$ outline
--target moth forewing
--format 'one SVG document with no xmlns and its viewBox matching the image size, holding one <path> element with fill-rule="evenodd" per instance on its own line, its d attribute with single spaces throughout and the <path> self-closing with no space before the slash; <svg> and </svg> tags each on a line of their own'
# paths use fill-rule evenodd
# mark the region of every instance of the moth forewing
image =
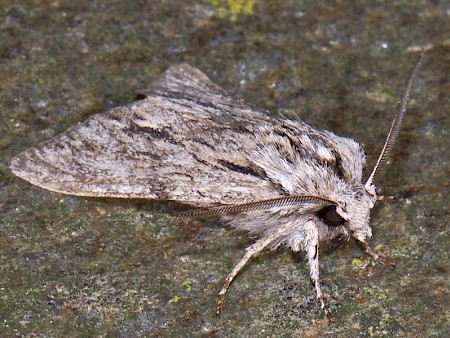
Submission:
<svg viewBox="0 0 450 338">
<path fill-rule="evenodd" d="M 340 235 L 353 236 L 361 242 L 367 253 L 376 259 L 381 258 L 370 249 L 365 240 L 371 236 L 369 214 L 377 196 L 371 181 L 379 166 L 378 164 L 365 187 L 361 180 L 365 157 L 360 145 L 351 139 L 338 136 L 328 131 L 319 131 L 302 122 L 277 119 L 229 96 L 198 69 L 183 64 L 170 68 L 146 90 L 142 100 L 93 116 L 85 122 L 50 140 L 23 152 L 12 159 L 11 170 L 18 176 L 38 186 L 52 191 L 79 196 L 165 199 L 205 208 L 188 212 L 184 216 L 222 215 L 236 228 L 259 237 L 229 274 L 220 292 L 216 312 L 220 313 L 228 287 L 249 259 L 266 248 L 288 247 L 295 251 L 304 250 L 318 298 L 325 313 L 330 315 L 321 288 L 319 276 L 319 243 Z M 423 51 L 406 87 L 396 119 L 402 119 L 415 76 L 422 57 Z M 391 148 L 400 127 L 395 121 L 386 145 Z"/>
</svg>

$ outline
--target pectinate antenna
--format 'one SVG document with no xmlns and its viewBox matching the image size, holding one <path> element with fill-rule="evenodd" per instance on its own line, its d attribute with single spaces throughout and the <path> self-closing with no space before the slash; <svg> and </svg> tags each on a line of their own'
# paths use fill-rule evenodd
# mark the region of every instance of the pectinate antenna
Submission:
<svg viewBox="0 0 450 338">
<path fill-rule="evenodd" d="M 196 209 L 178 214 L 176 216 L 181 218 L 190 217 L 203 217 L 207 216 L 230 215 L 245 212 L 264 210 L 294 206 L 298 205 L 309 204 L 320 206 L 327 205 L 337 205 L 337 203 L 331 200 L 317 196 L 299 195 L 294 195 L 292 196 L 285 196 L 264 200 L 239 204 L 222 205 L 210 207 L 205 209 Z"/>
<path fill-rule="evenodd" d="M 413 86 L 415 79 L 423 59 L 424 51 L 425 51 L 423 47 L 414 67 L 411 72 L 404 86 L 397 108 L 395 117 L 393 121 L 388 135 L 382 150 L 380 154 L 376 164 L 365 185 L 366 190 L 369 190 L 371 188 L 374 178 L 377 174 L 386 161 L 388 156 L 394 145 L 397 139 L 402 123 L 405 112 L 406 112 L 409 99 Z"/>
</svg>

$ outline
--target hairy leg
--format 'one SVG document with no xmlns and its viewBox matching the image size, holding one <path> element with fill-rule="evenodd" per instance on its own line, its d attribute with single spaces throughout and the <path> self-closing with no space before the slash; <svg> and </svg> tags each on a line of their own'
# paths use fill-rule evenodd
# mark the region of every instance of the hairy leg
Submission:
<svg viewBox="0 0 450 338">
<path fill-rule="evenodd" d="M 224 304 L 225 295 L 231 283 L 235 277 L 251 257 L 259 253 L 265 248 L 274 240 L 274 236 L 269 236 L 260 239 L 256 242 L 250 246 L 246 248 L 246 252 L 242 259 L 237 263 L 233 269 L 229 274 L 226 279 L 224 285 L 219 293 L 217 305 L 216 310 L 216 315 L 220 315 Z"/>
<path fill-rule="evenodd" d="M 330 321 L 334 321 L 332 314 L 328 307 L 324 296 L 322 290 L 319 275 L 319 241 L 318 232 L 315 226 L 315 231 L 309 231 L 309 234 L 305 249 L 306 249 L 306 255 L 310 271 L 310 277 L 314 284 L 316 291 L 316 296 L 321 305 L 321 309 L 323 310 Z M 314 222 L 311 222 L 311 226 L 314 226 Z"/>
</svg>

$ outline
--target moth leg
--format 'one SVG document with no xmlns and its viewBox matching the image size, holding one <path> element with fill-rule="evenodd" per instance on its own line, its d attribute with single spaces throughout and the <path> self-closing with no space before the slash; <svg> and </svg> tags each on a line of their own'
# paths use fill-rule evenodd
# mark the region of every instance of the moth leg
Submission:
<svg viewBox="0 0 450 338">
<path fill-rule="evenodd" d="M 256 242 L 250 246 L 246 248 L 246 253 L 241 259 L 235 266 L 231 272 L 227 277 L 223 286 L 219 293 L 216 310 L 216 315 L 220 315 L 224 304 L 225 295 L 231 283 L 235 277 L 251 257 L 259 253 L 265 248 L 273 241 L 274 237 L 273 236 L 269 236 L 260 239 Z"/>
<path fill-rule="evenodd" d="M 388 265 L 392 268 L 395 268 L 395 263 L 393 262 L 388 261 L 386 258 L 380 255 L 373 251 L 371 247 L 365 241 L 357 239 L 367 254 L 372 257 L 375 261 L 379 262 L 384 265 Z"/>
<path fill-rule="evenodd" d="M 324 296 L 322 290 L 319 275 L 319 250 L 318 235 L 316 235 L 313 241 L 310 242 L 306 249 L 307 253 L 307 257 L 308 263 L 310 270 L 310 277 L 314 284 L 316 291 L 317 300 L 321 303 L 321 308 L 330 321 L 334 321 L 332 314 L 328 307 Z"/>
</svg>

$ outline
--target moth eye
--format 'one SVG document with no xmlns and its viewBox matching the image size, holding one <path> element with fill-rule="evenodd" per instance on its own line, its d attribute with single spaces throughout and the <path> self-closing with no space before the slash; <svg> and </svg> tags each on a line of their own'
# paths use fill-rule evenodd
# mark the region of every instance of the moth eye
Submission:
<svg viewBox="0 0 450 338">
<path fill-rule="evenodd" d="M 141 93 L 137 93 L 134 98 L 137 101 L 144 100 L 147 96 L 145 94 Z"/>
<path fill-rule="evenodd" d="M 317 214 L 323 221 L 327 226 L 334 227 L 344 225 L 345 221 L 337 212 L 336 210 L 336 206 L 332 205 L 324 208 L 320 210 Z"/>
</svg>

